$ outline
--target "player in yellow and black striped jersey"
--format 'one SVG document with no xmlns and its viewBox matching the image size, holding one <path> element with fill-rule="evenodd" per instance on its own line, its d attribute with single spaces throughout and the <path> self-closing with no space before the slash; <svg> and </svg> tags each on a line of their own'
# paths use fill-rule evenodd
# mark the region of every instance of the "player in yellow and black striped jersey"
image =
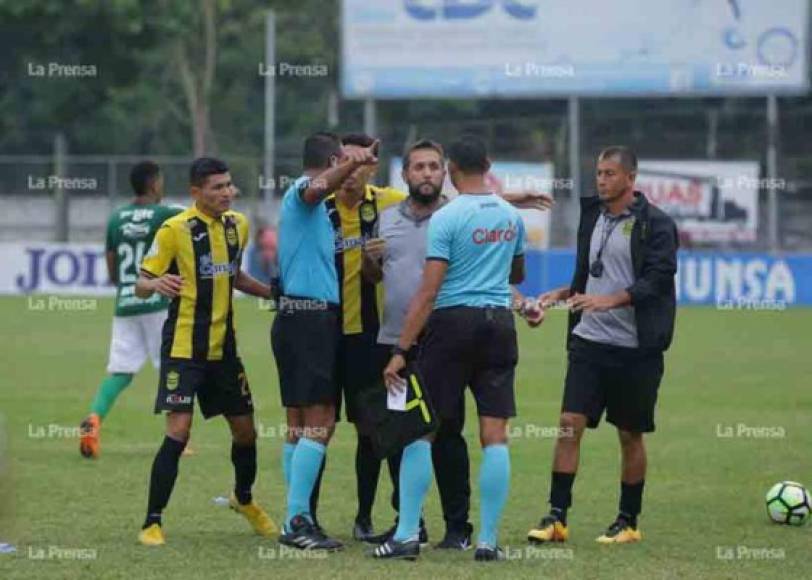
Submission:
<svg viewBox="0 0 812 580">
<path fill-rule="evenodd" d="M 327 211 L 335 231 L 335 260 L 339 283 L 342 324 L 342 333 L 337 356 L 337 378 L 345 400 L 347 419 L 355 424 L 358 435 L 356 454 L 356 474 L 358 494 L 358 509 L 352 534 L 356 540 L 368 541 L 375 537 L 371 522 L 371 513 L 379 475 L 381 461 L 375 456 L 368 426 L 364 420 L 358 393 L 380 382 L 380 369 L 371 363 L 377 340 L 383 305 L 383 285 L 368 281 L 362 274 L 363 249 L 367 241 L 377 237 L 378 217 L 382 211 L 400 202 L 408 196 L 395 188 L 373 186 L 370 182 L 378 165 L 366 165 L 358 168 L 344 180 L 340 189 L 326 200 Z M 344 150 L 368 147 L 375 141 L 372 137 L 362 134 L 350 134 L 341 138 Z M 390 475 L 397 490 L 397 459 L 390 461 Z M 396 510 L 397 499 L 393 497 L 393 506 Z"/>
<path fill-rule="evenodd" d="M 157 292 L 171 299 L 169 315 L 163 329 L 160 380 L 155 412 L 167 411 L 166 436 L 152 466 L 147 515 L 138 540 L 145 545 L 162 545 L 165 541 L 161 526 L 162 512 L 169 500 L 177 473 L 178 460 L 190 435 L 194 400 L 197 396 L 204 418 L 224 414 L 232 433 L 231 456 L 235 471 L 235 488 L 230 500 L 231 507 L 245 517 L 257 533 L 267 537 L 278 532 L 266 513 L 253 501 L 251 491 L 256 475 L 256 434 L 253 418 L 253 404 L 247 379 L 237 351 L 232 302 L 233 289 L 267 299 L 272 289 L 240 271 L 241 261 L 248 238 L 248 225 L 246 217 L 229 209 L 236 193 L 227 164 L 214 158 L 201 158 L 194 161 L 190 173 L 190 189 L 194 205 L 163 223 L 143 261 L 135 289 L 136 296 L 146 298 Z"/>
</svg>

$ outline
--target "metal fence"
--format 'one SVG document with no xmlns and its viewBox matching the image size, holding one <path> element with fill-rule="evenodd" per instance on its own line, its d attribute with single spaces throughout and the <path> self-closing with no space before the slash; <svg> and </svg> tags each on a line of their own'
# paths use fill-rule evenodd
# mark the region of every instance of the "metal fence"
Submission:
<svg viewBox="0 0 812 580">
<path fill-rule="evenodd" d="M 576 197 L 594 192 L 594 157 L 604 146 L 623 143 L 634 148 L 642 159 L 747 160 L 759 163 L 761 177 L 767 173 L 767 128 L 765 99 L 746 99 L 633 99 L 619 100 L 593 99 L 582 101 L 580 147 L 581 159 L 579 192 L 561 186 L 553 192 L 559 201 L 552 215 L 550 236 L 553 247 L 571 246 L 577 213 L 571 210 Z M 53 155 L 0 155 L 0 240 L 56 240 L 85 241 L 102 239 L 107 213 L 130 197 L 129 170 L 137 162 L 148 157 L 162 165 L 168 200 L 188 203 L 188 168 L 191 158 L 182 156 L 139 156 L 71 155 L 56 138 Z M 419 111 L 401 111 L 403 105 L 379 103 L 379 132 L 383 145 L 383 157 L 377 182 L 388 183 L 387 162 L 391 155 L 400 155 L 404 145 L 418 137 L 429 136 L 445 143 L 463 131 L 480 134 L 488 143 L 493 159 L 524 161 L 547 161 L 554 164 L 556 179 L 565 184 L 572 176 L 568 153 L 569 136 L 566 103 L 523 101 L 515 107 L 509 102 L 488 102 L 487 115 L 450 114 L 443 119 L 423 119 Z M 777 145 L 776 175 L 782 183 L 777 192 L 778 249 L 796 251 L 812 249 L 812 152 L 807 143 L 812 124 L 812 102 L 809 98 L 781 99 Z M 274 221 L 274 201 L 299 172 L 301 137 L 278 139 L 273 177 L 262 174 L 262 158 L 224 154 L 241 194 L 237 206 L 255 221 Z M 721 245 L 721 249 L 765 249 L 769 247 L 767 188 L 759 190 L 758 238 L 753 242 Z M 346 131 L 358 128 L 338 126 Z"/>
</svg>

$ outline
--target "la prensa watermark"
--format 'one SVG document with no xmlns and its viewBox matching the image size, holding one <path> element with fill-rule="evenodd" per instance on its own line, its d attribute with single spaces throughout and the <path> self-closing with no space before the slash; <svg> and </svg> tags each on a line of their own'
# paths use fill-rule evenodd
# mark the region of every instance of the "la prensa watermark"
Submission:
<svg viewBox="0 0 812 580">
<path fill-rule="evenodd" d="M 81 437 L 81 428 L 77 426 L 69 426 L 52 423 L 39 425 L 29 423 L 27 427 L 27 436 L 31 439 L 75 439 Z"/>
<path fill-rule="evenodd" d="M 328 552 L 324 550 L 303 550 L 281 544 L 273 546 L 258 546 L 257 559 L 265 561 L 288 560 L 322 560 L 328 558 Z"/>
<path fill-rule="evenodd" d="M 88 548 L 66 547 L 54 545 L 43 547 L 29 546 L 27 552 L 27 559 L 32 560 L 44 561 L 51 560 L 73 560 L 90 561 L 98 559 L 98 551 L 94 548 Z"/>
<path fill-rule="evenodd" d="M 555 425 L 545 425 L 530 423 L 514 425 L 508 425 L 508 435 L 510 439 L 564 439 L 574 437 L 575 433 L 573 427 L 563 427 Z"/>
<path fill-rule="evenodd" d="M 257 422 L 255 426 L 258 438 L 265 439 L 277 439 L 275 438 L 286 439 L 292 437 L 296 439 L 306 438 L 311 439 L 322 439 L 329 436 L 329 429 L 325 427 L 291 427 L 283 423 L 276 425 L 267 425 L 261 422 Z"/>
<path fill-rule="evenodd" d="M 782 560 L 786 559 L 786 552 L 784 548 L 774 547 L 758 547 L 742 545 L 734 546 L 716 546 L 716 559 L 724 561 L 767 561 Z"/>
<path fill-rule="evenodd" d="M 510 77 L 548 78 L 571 78 L 575 77 L 576 73 L 575 67 L 571 64 L 547 64 L 531 61 L 525 61 L 523 62 L 506 62 L 504 69 L 505 76 Z"/>
<path fill-rule="evenodd" d="M 27 310 L 37 312 L 68 312 L 72 313 L 81 312 L 94 312 L 98 310 L 98 300 L 91 298 L 69 298 L 52 295 L 44 297 L 40 296 L 28 296 L 27 301 Z"/>
<path fill-rule="evenodd" d="M 574 550 L 571 548 L 544 548 L 532 546 L 508 546 L 502 548 L 504 559 L 510 561 L 535 560 L 565 560 L 570 561 L 574 560 Z"/>
<path fill-rule="evenodd" d="M 720 299 L 716 301 L 716 310 L 740 310 L 763 311 L 783 311 L 787 309 L 788 305 L 787 301 L 783 300 L 767 299 L 735 298 L 737 299 Z"/>
<path fill-rule="evenodd" d="M 322 63 L 300 64 L 287 62 L 269 63 L 260 62 L 258 65 L 258 74 L 262 77 L 268 76 L 273 77 L 306 78 L 322 78 L 327 77 L 329 73 L 329 69 L 328 65 Z"/>
<path fill-rule="evenodd" d="M 33 191 L 43 191 L 55 189 L 63 189 L 69 191 L 94 191 L 98 190 L 98 181 L 92 177 L 67 177 L 56 175 L 39 176 L 33 175 L 27 175 L 27 189 Z"/>
<path fill-rule="evenodd" d="M 46 63 L 27 62 L 27 73 L 29 77 L 46 78 L 93 78 L 98 76 L 98 68 L 93 64 L 68 64 L 51 61 Z"/>
<path fill-rule="evenodd" d="M 780 426 L 753 426 L 740 422 L 733 425 L 727 425 L 719 423 L 716 426 L 716 437 L 721 438 L 730 439 L 735 438 L 758 439 L 782 439 L 786 437 L 786 431 L 784 427 Z"/>
</svg>

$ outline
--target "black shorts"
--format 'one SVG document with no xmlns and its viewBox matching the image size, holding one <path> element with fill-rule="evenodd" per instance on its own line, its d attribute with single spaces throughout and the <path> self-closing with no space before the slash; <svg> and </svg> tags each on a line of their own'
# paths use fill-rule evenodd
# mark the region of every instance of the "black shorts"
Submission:
<svg viewBox="0 0 812 580">
<path fill-rule="evenodd" d="M 230 416 L 253 414 L 253 405 L 252 396 L 242 362 L 238 357 L 230 358 L 219 361 L 199 361 L 165 357 L 161 362 L 159 387 L 155 405 L 155 414 L 166 411 L 193 412 L 194 398 L 197 397 L 200 409 L 205 418 L 221 415 Z"/>
<path fill-rule="evenodd" d="M 361 415 L 359 407 L 359 395 L 366 390 L 383 387 L 383 370 L 391 357 L 392 346 L 377 344 L 377 332 L 367 332 L 353 335 L 343 335 L 339 340 L 338 354 L 336 360 L 336 374 L 339 387 L 344 395 L 347 420 L 354 423 L 358 422 Z M 335 415 L 338 421 L 340 414 L 340 408 Z"/>
<path fill-rule="evenodd" d="M 282 405 L 286 407 L 302 407 L 320 404 L 337 404 L 340 395 L 335 374 L 337 348 L 341 330 L 338 306 L 330 304 L 322 309 L 281 310 L 277 312 L 271 331 L 271 342 L 278 372 Z"/>
<path fill-rule="evenodd" d="M 573 336 L 568 356 L 568 365 L 562 407 L 562 411 L 586 415 L 589 428 L 597 427 L 605 409 L 607 421 L 622 430 L 633 432 L 651 432 L 655 430 L 654 415 L 658 390 L 664 370 L 662 353 L 602 344 Z"/>
<path fill-rule="evenodd" d="M 466 386 L 470 387 L 475 399 L 479 416 L 506 418 L 516 416 L 514 387 L 515 369 L 518 359 L 518 349 L 513 313 L 507 308 L 450 307 L 436 310 L 430 316 L 425 335 L 419 345 L 417 363 L 424 385 L 439 418 L 446 421 L 459 419 Z"/>
</svg>

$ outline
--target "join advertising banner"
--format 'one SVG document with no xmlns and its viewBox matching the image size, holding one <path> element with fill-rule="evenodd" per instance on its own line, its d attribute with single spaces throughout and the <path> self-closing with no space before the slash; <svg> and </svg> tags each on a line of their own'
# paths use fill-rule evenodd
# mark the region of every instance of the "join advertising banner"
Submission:
<svg viewBox="0 0 812 580">
<path fill-rule="evenodd" d="M 794 306 L 812 306 L 812 254 L 794 254 L 776 256 L 760 253 L 728 252 L 680 252 L 676 280 L 679 303 L 683 305 L 711 305 L 723 308 L 773 309 Z M 103 246 L 99 244 L 7 243 L 0 245 L 0 258 L 4 266 L 0 272 L 0 294 L 9 295 L 39 294 L 93 296 L 115 294 L 107 278 Z M 573 250 L 528 250 L 527 255 L 527 279 L 520 289 L 531 295 L 569 284 L 573 273 L 575 256 Z"/>
<path fill-rule="evenodd" d="M 802 93 L 808 89 L 808 1 L 804 0 L 617 0 L 610 2 L 579 2 L 570 0 L 343 0 L 341 19 L 342 45 L 341 91 L 346 98 L 390 98 L 597 95 L 704 95 Z"/>
</svg>

